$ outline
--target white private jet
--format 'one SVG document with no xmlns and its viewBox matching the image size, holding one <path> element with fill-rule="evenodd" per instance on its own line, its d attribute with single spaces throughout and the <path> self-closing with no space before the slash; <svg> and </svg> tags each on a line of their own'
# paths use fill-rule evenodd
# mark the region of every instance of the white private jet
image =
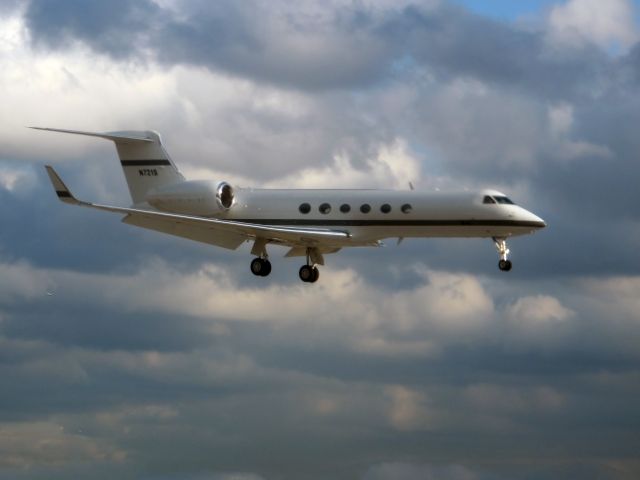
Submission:
<svg viewBox="0 0 640 480">
<path fill-rule="evenodd" d="M 106 206 L 76 199 L 52 167 L 46 166 L 49 177 L 60 200 L 66 203 L 122 214 L 124 223 L 235 250 L 245 241 L 253 241 L 251 253 L 255 256 L 249 267 L 255 276 L 267 276 L 272 271 L 266 247 L 271 244 L 288 246 L 287 257 L 306 257 L 306 262 L 299 270 L 299 278 L 305 282 L 317 282 L 319 275 L 317 265 L 324 265 L 324 255 L 336 252 L 344 247 L 365 246 L 381 246 L 383 239 L 398 238 L 398 242 L 407 237 L 475 237 L 492 238 L 499 253 L 499 269 L 505 271 L 511 270 L 512 264 L 508 257 L 507 238 L 531 233 L 547 226 L 541 218 L 514 203 L 502 193 L 492 190 L 469 192 L 435 192 L 352 189 L 264 189 L 235 187 L 224 181 L 188 181 L 181 174 L 162 145 L 160 135 L 153 131 L 125 131 L 98 133 L 47 128 L 31 127 L 35 129 L 97 137 L 110 140 L 115 144 L 133 202 L 131 207 Z"/>
</svg>

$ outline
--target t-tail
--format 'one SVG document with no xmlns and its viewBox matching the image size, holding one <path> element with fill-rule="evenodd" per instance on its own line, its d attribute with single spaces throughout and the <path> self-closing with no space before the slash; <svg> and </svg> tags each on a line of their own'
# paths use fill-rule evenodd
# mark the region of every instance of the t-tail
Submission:
<svg viewBox="0 0 640 480">
<path fill-rule="evenodd" d="M 107 139 L 114 142 L 134 206 L 144 203 L 146 195 L 150 190 L 172 184 L 184 181 L 184 177 L 179 171 L 164 148 L 159 133 L 152 131 L 123 131 L 99 133 L 48 128 L 30 127 L 36 129 L 57 132 L 84 135 Z"/>
</svg>

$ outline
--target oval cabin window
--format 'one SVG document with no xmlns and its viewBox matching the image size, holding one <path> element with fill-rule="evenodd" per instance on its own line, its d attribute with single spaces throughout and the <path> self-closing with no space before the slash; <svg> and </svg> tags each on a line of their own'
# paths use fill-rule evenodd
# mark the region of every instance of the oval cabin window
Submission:
<svg viewBox="0 0 640 480">
<path fill-rule="evenodd" d="M 300 213 L 304 214 L 308 214 L 310 212 L 311 208 L 310 204 L 306 203 L 302 203 L 299 207 L 299 209 Z"/>
</svg>

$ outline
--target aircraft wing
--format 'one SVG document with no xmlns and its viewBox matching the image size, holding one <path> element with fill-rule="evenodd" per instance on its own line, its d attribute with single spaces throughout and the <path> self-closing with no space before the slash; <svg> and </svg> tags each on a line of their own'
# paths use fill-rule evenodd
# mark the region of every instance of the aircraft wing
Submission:
<svg viewBox="0 0 640 480">
<path fill-rule="evenodd" d="M 124 214 L 123 222 L 129 224 L 231 249 L 235 249 L 246 240 L 260 238 L 270 242 L 297 247 L 339 246 L 351 236 L 348 232 L 337 230 L 318 228 L 292 227 L 256 224 L 230 220 L 200 217 L 149 210 L 102 205 L 79 200 L 75 198 L 59 176 L 51 166 L 45 167 L 58 197 L 62 202 L 111 212 Z"/>
</svg>

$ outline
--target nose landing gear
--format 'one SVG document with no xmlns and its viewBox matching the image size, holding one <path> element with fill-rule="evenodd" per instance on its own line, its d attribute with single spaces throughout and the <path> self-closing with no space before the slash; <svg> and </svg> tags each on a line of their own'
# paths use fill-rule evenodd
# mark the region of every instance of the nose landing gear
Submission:
<svg viewBox="0 0 640 480">
<path fill-rule="evenodd" d="M 496 247 L 500 256 L 500 259 L 498 265 L 500 270 L 506 272 L 511 270 L 512 266 L 512 261 L 508 260 L 508 256 L 510 252 L 507 246 L 505 238 L 498 238 L 494 237 L 493 240 Z"/>
</svg>

